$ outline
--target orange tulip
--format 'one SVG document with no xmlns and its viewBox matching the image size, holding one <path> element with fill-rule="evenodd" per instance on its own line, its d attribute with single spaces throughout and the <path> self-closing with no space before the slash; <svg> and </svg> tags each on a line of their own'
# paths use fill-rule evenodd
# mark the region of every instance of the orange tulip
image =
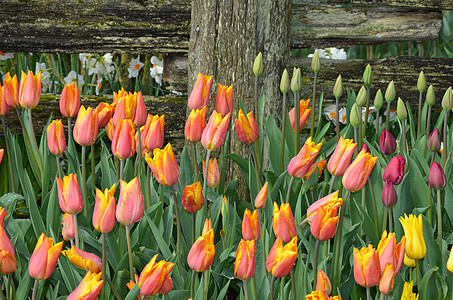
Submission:
<svg viewBox="0 0 453 300">
<path fill-rule="evenodd" d="M 249 144 L 256 141 L 259 137 L 259 133 L 258 126 L 252 112 L 249 112 L 246 117 L 241 109 L 239 112 L 238 117 L 236 121 L 236 132 L 239 139 L 245 144 Z"/>
<path fill-rule="evenodd" d="M 122 180 L 120 182 L 120 194 L 117 207 L 116 208 L 116 218 L 118 222 L 126 226 L 132 225 L 141 219 L 143 215 L 144 211 L 144 197 L 141 190 L 140 185 L 139 179 L 136 177 L 128 183 Z"/>
<path fill-rule="evenodd" d="M 66 147 L 66 142 L 63 124 L 61 120 L 55 120 L 51 122 L 51 123 L 47 128 L 47 139 L 49 150 L 51 153 L 57 156 L 61 155 L 65 151 Z"/>
<path fill-rule="evenodd" d="M 35 75 L 34 75 L 32 71 L 28 71 L 28 75 L 22 71 L 20 86 L 19 87 L 19 101 L 20 105 L 24 108 L 28 108 L 30 109 L 35 107 L 39 104 L 41 93 L 41 72 Z"/>
<path fill-rule="evenodd" d="M 238 246 L 236 253 L 236 257 L 234 267 L 234 276 L 242 280 L 246 280 L 251 278 L 255 275 L 256 267 L 256 263 L 255 254 L 256 250 L 255 245 L 255 240 L 245 241 L 247 240 L 241 240 Z"/>
<path fill-rule="evenodd" d="M 164 141 L 164 133 L 165 115 L 153 115 L 149 114 L 145 124 L 140 131 L 141 135 L 141 139 L 142 147 L 148 150 L 148 151 L 152 151 L 157 148 L 162 148 Z"/>
<path fill-rule="evenodd" d="M 107 124 L 105 128 L 106 132 L 107 135 L 111 142 L 113 140 L 113 136 L 115 131 L 115 127 L 113 123 L 113 119 L 111 118 Z"/>
<path fill-rule="evenodd" d="M 310 136 L 306 141 L 304 145 L 298 154 L 298 155 L 293 158 L 288 165 L 287 169 L 289 174 L 294 177 L 301 178 L 306 174 L 312 165 L 322 145 L 322 143 L 317 144 L 313 142 Z"/>
<path fill-rule="evenodd" d="M 375 250 L 371 244 L 367 247 L 363 247 L 360 251 L 354 246 L 353 253 L 354 276 L 356 283 L 364 287 L 370 287 L 375 285 L 379 283 L 381 275 L 381 271 L 380 267 L 378 251 Z"/>
<path fill-rule="evenodd" d="M 67 298 L 67 300 L 77 300 L 81 299 L 88 300 L 96 300 L 101 290 L 103 283 L 103 279 L 101 281 L 102 273 L 93 273 L 89 271 L 82 280 L 78 286 Z"/>
<path fill-rule="evenodd" d="M 326 273 L 324 271 L 320 270 L 319 270 L 317 274 L 317 281 L 316 290 L 322 291 L 324 294 L 329 295 L 330 295 L 332 289 L 330 280 Z"/>
<path fill-rule="evenodd" d="M 135 153 L 135 148 L 136 144 L 135 139 L 135 130 L 131 120 L 129 119 L 122 120 L 118 118 L 115 129 L 111 146 L 112 153 L 119 159 L 122 160 L 132 157 Z"/>
<path fill-rule="evenodd" d="M 310 217 L 310 230 L 313 236 L 319 240 L 324 241 L 328 240 L 334 236 L 336 232 L 337 227 L 337 223 L 339 218 L 337 215 L 338 208 L 342 205 L 343 201 L 339 201 L 332 205 L 318 206 L 317 212 Z M 339 200 L 343 200 L 340 197 Z M 329 203 L 332 204 L 332 202 Z"/>
<path fill-rule="evenodd" d="M 141 273 L 138 282 L 140 289 L 140 294 L 147 296 L 153 296 L 158 293 L 162 294 L 166 294 L 170 292 L 173 287 L 173 283 L 171 278 L 170 273 L 175 263 L 167 262 L 164 260 L 162 260 L 157 263 L 156 262 L 158 255 L 157 253 L 144 268 Z"/>
<path fill-rule="evenodd" d="M 205 202 L 204 195 L 203 197 L 202 185 L 200 181 L 197 182 L 191 185 L 186 186 L 184 189 L 182 197 L 182 204 L 185 209 L 190 213 L 193 214 L 195 213 L 202 208 Z"/>
<path fill-rule="evenodd" d="M 4 228 L 4 220 L 7 214 L 4 208 L 0 208 L 0 272 L 3 274 L 9 274 L 13 272 L 17 269 L 17 261 L 15 257 L 15 251 L 13 246 Z"/>
<path fill-rule="evenodd" d="M 290 242 L 283 247 L 281 238 L 278 236 L 267 258 L 266 263 L 266 269 L 275 277 L 283 277 L 289 274 L 294 264 L 297 257 L 297 236 L 294 236 Z"/>
<path fill-rule="evenodd" d="M 103 233 L 107 233 L 113 230 L 115 223 L 115 213 L 116 205 L 114 195 L 116 188 L 116 183 L 109 189 L 105 189 L 104 193 L 100 190 L 96 188 L 96 196 L 95 205 L 92 218 L 92 223 L 94 228 L 98 231 Z"/>
<path fill-rule="evenodd" d="M 401 240 L 397 245 L 396 240 L 395 233 L 387 234 L 387 231 L 384 231 L 380 241 L 377 248 L 379 255 L 380 266 L 381 272 L 384 272 L 387 264 L 391 264 L 393 267 L 395 275 L 399 273 L 403 263 L 406 243 L 406 238 L 404 235 Z"/>
<path fill-rule="evenodd" d="M 71 240 L 75 238 L 75 237 L 74 216 L 72 214 L 64 213 L 62 219 L 62 235 L 64 240 L 67 241 Z"/>
<path fill-rule="evenodd" d="M 329 300 L 329 297 L 324 292 L 319 290 L 314 290 L 316 291 L 313 291 L 309 294 L 304 297 L 308 300 Z"/>
<path fill-rule="evenodd" d="M 242 231 L 243 239 L 246 240 L 258 240 L 260 233 L 258 214 L 258 210 L 254 210 L 252 214 L 247 208 L 246 208 L 244 212 L 242 226 Z"/>
<path fill-rule="evenodd" d="M 232 114 L 228 114 L 224 117 L 222 117 L 222 114 L 213 111 L 210 118 L 208 123 L 201 137 L 201 142 L 204 148 L 208 150 L 216 150 L 220 148 L 223 144 L 225 139 L 231 115 Z"/>
<path fill-rule="evenodd" d="M 60 111 L 62 115 L 68 118 L 72 118 L 77 116 L 80 106 L 80 96 L 78 88 L 73 81 L 72 84 L 66 84 L 63 89 L 60 98 L 59 107 L 60 105 Z"/>
<path fill-rule="evenodd" d="M 63 180 L 57 177 L 57 185 L 58 197 L 61 210 L 66 213 L 73 214 L 77 214 L 82 211 L 83 207 L 83 200 L 76 174 L 69 174 L 68 176 L 64 176 Z"/>
<path fill-rule="evenodd" d="M 53 245 L 53 238 L 48 238 L 42 233 L 36 244 L 35 248 L 29 261 L 29 274 L 32 278 L 40 280 L 44 280 L 50 277 L 54 270 L 62 249 L 63 242 L 58 243 Z"/>
<path fill-rule="evenodd" d="M 206 126 L 206 114 L 207 106 L 203 106 L 203 109 L 193 109 L 190 114 L 186 122 L 185 127 L 184 133 L 187 140 L 191 142 L 200 142 L 202 134 Z"/>
<path fill-rule="evenodd" d="M 219 184 L 220 180 L 220 175 L 219 170 L 218 163 L 216 158 L 209 160 L 208 171 L 207 186 L 208 186 L 213 189 Z M 203 179 L 205 176 L 205 171 L 206 165 L 205 161 L 202 161 L 203 169 Z"/>
<path fill-rule="evenodd" d="M 264 208 L 267 200 L 268 192 L 268 182 L 265 182 L 265 183 L 258 194 L 255 199 L 254 204 L 256 208 Z"/>
<path fill-rule="evenodd" d="M 198 238 L 192 246 L 189 252 L 187 259 L 188 264 L 190 268 L 198 272 L 202 272 L 209 268 L 213 262 L 215 254 L 214 235 L 213 228 L 206 233 Z"/>
<path fill-rule="evenodd" d="M 353 143 L 353 139 L 344 139 L 340 135 L 340 138 L 337 144 L 336 148 L 334 152 L 328 161 L 327 168 L 330 173 L 335 176 L 342 176 L 350 164 L 353 155 L 357 144 Z"/>
<path fill-rule="evenodd" d="M 350 192 L 354 192 L 363 188 L 367 181 L 370 174 L 373 169 L 378 157 L 374 157 L 363 149 L 351 164 L 346 170 L 343 176 L 342 182 L 344 187 Z"/>
<path fill-rule="evenodd" d="M 309 99 L 305 101 L 302 98 L 300 101 L 300 132 L 304 128 L 308 120 L 308 116 L 310 115 L 311 109 L 308 108 L 310 103 L 310 99 Z M 294 132 L 295 129 L 295 110 L 294 108 L 289 112 L 289 117 Z"/>
<path fill-rule="evenodd" d="M 207 219 L 206 219 L 203 227 L 202 234 L 203 235 L 210 231 L 212 228 L 212 222 L 210 218 L 209 218 Z"/>
<path fill-rule="evenodd" d="M 297 230 L 293 214 L 289 203 L 283 203 L 280 208 L 280 210 L 276 202 L 274 202 L 273 211 L 273 229 L 276 236 L 281 238 L 284 243 L 288 243 L 294 236 L 297 236 Z"/>
<path fill-rule="evenodd" d="M 105 102 L 100 102 L 102 103 L 99 103 L 95 110 L 95 112 L 98 118 L 98 124 L 99 128 L 104 128 L 108 123 L 111 119 L 114 113 L 115 109 L 114 105 L 109 104 Z"/>
<path fill-rule="evenodd" d="M 132 290 L 135 286 L 139 280 L 139 278 L 136 273 L 135 275 L 134 273 L 135 281 L 131 280 L 127 283 L 126 282 L 126 286 L 127 286 L 129 290 Z M 141 300 L 142 296 L 144 296 L 143 294 L 139 293 L 140 294 L 136 296 L 136 298 L 137 300 Z"/>
<path fill-rule="evenodd" d="M 316 170 L 316 175 L 317 173 L 319 178 L 321 176 L 326 164 L 326 162 L 325 160 L 321 160 L 317 162 L 311 165 L 311 166 L 304 176 L 302 177 L 306 180 L 308 180 L 313 172 Z"/>
<path fill-rule="evenodd" d="M 87 269 L 94 273 L 100 273 L 102 269 L 102 262 L 100 258 L 92 253 L 86 252 L 74 246 L 72 246 L 70 250 L 63 251 L 63 254 L 75 265 L 85 270 Z"/>
<path fill-rule="evenodd" d="M 4 149 L 0 149 L 0 162 L 1 164 L 2 159 L 4 155 Z"/>
<path fill-rule="evenodd" d="M 125 87 L 121 87 L 121 89 L 117 92 L 119 93 L 113 92 L 113 99 L 114 103 L 118 103 L 120 99 L 124 97 L 130 93 L 123 88 Z"/>
<path fill-rule="evenodd" d="M 307 210 L 307 218 L 309 222 L 312 222 L 315 218 L 319 207 L 324 207 L 324 209 L 329 208 L 339 207 L 343 204 L 343 199 L 338 197 L 340 191 L 336 191 L 318 200 L 311 205 Z"/>
<path fill-rule="evenodd" d="M 379 282 L 379 288 L 380 292 L 387 295 L 388 294 L 393 290 L 394 282 L 394 278 L 395 274 L 394 265 L 387 263 L 385 267 L 381 276 L 381 278 Z"/>
<path fill-rule="evenodd" d="M 219 83 L 216 98 L 215 106 L 215 110 L 223 115 L 225 115 L 229 113 L 232 113 L 233 109 L 233 84 L 229 87 L 226 86 Z"/>
<path fill-rule="evenodd" d="M 140 127 L 144 125 L 146 121 L 147 117 L 147 113 L 142 94 L 141 92 L 135 93 L 134 94 L 130 93 L 124 94 L 125 95 L 121 98 L 119 100 L 113 116 L 113 122 L 116 127 L 119 119 L 131 119 L 135 127 Z"/>
<path fill-rule="evenodd" d="M 11 77 L 10 73 L 8 71 L 4 80 L 4 84 L 2 96 L 2 103 L 5 102 L 11 107 L 17 107 L 20 105 L 19 100 L 19 85 L 17 76 Z"/>
<path fill-rule="evenodd" d="M 189 109 L 199 109 L 208 104 L 211 86 L 212 85 L 213 75 L 210 76 L 199 73 L 195 84 L 189 97 L 188 101 L 188 105 Z"/>
<path fill-rule="evenodd" d="M 153 152 L 153 159 L 147 154 L 145 154 L 145 159 L 152 171 L 155 178 L 160 184 L 168 186 L 172 186 L 178 182 L 179 178 L 179 167 L 174 156 L 172 149 L 171 144 L 167 144 L 167 145 L 164 149 L 160 149 L 156 148 Z"/>
<path fill-rule="evenodd" d="M 94 109 L 90 107 L 87 109 L 82 105 L 79 111 L 74 127 L 73 135 L 74 139 L 79 145 L 86 146 L 94 144 L 96 140 L 99 130 L 98 122 L 98 118 L 96 114 Z"/>
<path fill-rule="evenodd" d="M 10 107 L 6 101 L 6 100 L 3 96 L 3 91 L 7 89 L 5 87 L 6 85 L 2 87 L 0 82 L 0 116 L 5 116 L 9 113 L 10 109 Z"/>
</svg>

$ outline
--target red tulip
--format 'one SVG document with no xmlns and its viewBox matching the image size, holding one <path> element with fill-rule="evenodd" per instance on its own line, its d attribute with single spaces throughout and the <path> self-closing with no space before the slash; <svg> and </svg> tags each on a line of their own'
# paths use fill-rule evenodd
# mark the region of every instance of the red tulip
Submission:
<svg viewBox="0 0 453 300">
<path fill-rule="evenodd" d="M 382 194 L 382 200 L 383 204 L 387 207 L 391 207 L 397 203 L 397 199 L 398 199 L 396 191 L 392 183 L 388 181 L 386 181 L 384 185 L 383 191 Z"/>
<path fill-rule="evenodd" d="M 432 189 L 441 189 L 445 187 L 446 185 L 446 176 L 440 164 L 434 161 L 431 166 L 430 168 L 429 177 L 429 184 Z"/>
<path fill-rule="evenodd" d="M 405 159 L 400 155 L 395 155 L 390 161 L 384 172 L 383 176 L 383 180 L 387 182 L 387 181 L 393 184 L 394 185 L 398 185 L 402 180 L 404 176 L 405 163 L 406 163 Z"/>
<path fill-rule="evenodd" d="M 393 136 L 388 130 L 384 129 L 381 133 L 380 142 L 380 146 L 381 152 L 385 155 L 391 154 L 395 152 L 397 147 L 395 138 Z"/>
</svg>

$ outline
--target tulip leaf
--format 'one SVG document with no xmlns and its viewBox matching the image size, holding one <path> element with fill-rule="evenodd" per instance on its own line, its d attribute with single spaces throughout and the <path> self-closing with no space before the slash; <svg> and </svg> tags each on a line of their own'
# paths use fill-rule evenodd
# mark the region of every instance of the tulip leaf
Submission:
<svg viewBox="0 0 453 300">
<path fill-rule="evenodd" d="M 101 183 L 102 189 L 100 190 L 104 191 L 107 187 L 108 188 L 110 189 L 114 182 L 116 182 L 116 170 L 114 170 L 114 167 L 112 161 L 108 158 L 112 155 L 108 152 L 108 148 L 105 144 L 101 139 L 102 146 L 102 150 L 100 158 L 101 162 L 100 163 L 102 178 Z M 118 186 L 117 189 L 119 188 Z"/>
<path fill-rule="evenodd" d="M 323 92 L 322 92 L 318 102 L 319 106 L 318 113 L 318 122 L 315 134 L 315 139 L 318 136 L 320 128 L 321 128 L 323 117 L 323 101 L 324 96 Z M 314 100 L 313 98 L 312 100 Z"/>
<path fill-rule="evenodd" d="M 170 259 L 172 255 L 172 254 L 167 244 L 163 238 L 160 231 L 158 229 L 154 223 L 146 213 L 145 215 L 144 215 L 150 227 L 154 237 L 159 247 L 159 249 L 162 254 L 166 260 Z"/>
<path fill-rule="evenodd" d="M 423 235 L 426 246 L 427 259 L 424 259 L 424 262 L 426 262 L 431 266 L 436 266 L 439 268 L 443 267 L 442 266 L 442 258 L 439 247 L 437 241 L 434 237 L 434 233 L 433 229 L 427 219 L 424 215 L 422 215 L 423 221 Z"/>
<path fill-rule="evenodd" d="M 226 294 L 230 285 L 231 281 L 232 280 L 228 280 L 227 284 L 225 285 L 224 286 L 219 293 L 217 297 L 217 300 L 221 300 L 226 299 Z"/>
<path fill-rule="evenodd" d="M 240 168 L 245 178 L 248 178 L 248 160 L 245 159 L 238 155 L 234 153 L 230 153 L 226 156 L 236 162 Z"/>
<path fill-rule="evenodd" d="M 433 276 L 438 270 L 437 266 L 436 268 L 429 269 L 424 275 L 420 283 L 419 290 L 418 288 L 420 299 L 435 299 L 437 295 L 437 288 L 435 288 L 435 284 L 433 284 L 432 280 L 436 279 Z"/>
<path fill-rule="evenodd" d="M 16 291 L 16 299 L 27 299 L 33 284 L 34 280 L 34 279 L 30 277 L 28 272 L 24 272 L 24 274 L 21 279 Z"/>
<path fill-rule="evenodd" d="M 282 135 L 281 132 L 277 126 L 275 119 L 272 114 L 267 118 L 266 127 L 266 131 L 267 141 L 270 149 L 269 152 L 269 159 L 271 170 L 277 173 L 281 172 L 280 171 L 281 144 L 281 139 Z M 289 151 L 286 146 L 285 153 Z"/>
<path fill-rule="evenodd" d="M 48 231 L 58 232 L 58 229 L 60 221 L 60 209 L 58 200 L 56 184 L 54 184 L 50 192 L 46 197 L 47 201 L 46 216 L 46 222 Z"/>
<path fill-rule="evenodd" d="M 354 201 L 354 204 L 361 214 L 363 219 L 362 224 L 362 229 L 363 231 L 370 240 L 372 245 L 378 245 L 379 239 L 379 237 L 378 237 L 374 226 L 378 226 L 373 224 L 375 223 L 371 220 L 371 219 L 368 213 L 362 206 L 357 203 L 357 201 Z"/>
<path fill-rule="evenodd" d="M 317 143 L 321 142 L 322 139 L 330 128 L 330 127 L 332 123 L 331 122 L 327 122 L 320 131 L 319 134 L 317 134 L 314 140 L 315 143 Z"/>
<path fill-rule="evenodd" d="M 139 295 L 140 291 L 139 285 L 137 283 L 130 291 L 127 295 L 125 299 L 126 300 L 135 300 L 138 295 Z"/>
<path fill-rule="evenodd" d="M 189 298 L 190 296 L 190 291 L 188 290 L 171 290 L 168 295 L 170 299 L 175 300 L 185 300 Z"/>
</svg>

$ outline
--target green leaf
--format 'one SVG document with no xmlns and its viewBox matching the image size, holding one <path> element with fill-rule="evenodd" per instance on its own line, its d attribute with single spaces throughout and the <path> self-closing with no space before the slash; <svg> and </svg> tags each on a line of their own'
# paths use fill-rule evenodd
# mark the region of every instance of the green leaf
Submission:
<svg viewBox="0 0 453 300">
<path fill-rule="evenodd" d="M 127 295 L 125 299 L 126 300 L 135 300 L 138 295 L 139 295 L 140 291 L 139 285 L 137 283 L 130 291 Z"/>
</svg>

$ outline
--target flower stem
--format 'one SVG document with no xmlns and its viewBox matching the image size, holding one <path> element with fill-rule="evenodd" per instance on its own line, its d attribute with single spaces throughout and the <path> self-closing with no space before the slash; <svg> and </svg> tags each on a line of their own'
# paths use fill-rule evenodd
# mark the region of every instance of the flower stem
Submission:
<svg viewBox="0 0 453 300">
<path fill-rule="evenodd" d="M 377 109 L 376 112 L 376 130 L 377 132 L 380 127 L 379 116 L 380 109 Z"/>
<path fill-rule="evenodd" d="M 70 142 L 70 139 L 74 138 L 72 136 L 72 134 L 71 120 L 73 119 L 69 118 L 68 118 L 68 146 Z"/>
<path fill-rule="evenodd" d="M 369 116 L 369 112 L 370 96 L 370 86 L 367 85 L 366 88 L 366 99 L 367 97 L 366 103 L 365 120 L 363 130 L 363 138 L 367 139 L 366 138 L 366 133 L 368 121 Z"/>
<path fill-rule="evenodd" d="M 317 282 L 318 263 L 318 256 L 320 244 L 320 240 L 318 239 L 316 239 L 316 242 L 314 252 L 313 266 L 314 274 L 314 281 L 313 290 L 316 290 Z"/>
<path fill-rule="evenodd" d="M 333 189 L 334 181 L 335 183 L 336 176 L 332 175 L 332 177 L 330 183 L 328 194 L 331 194 Z"/>
<path fill-rule="evenodd" d="M 335 110 L 336 116 L 335 114 L 336 128 L 336 135 L 337 141 L 339 140 L 340 136 L 340 132 L 339 115 L 339 98 L 336 98 L 336 103 Z"/>
<path fill-rule="evenodd" d="M 119 294 L 116 288 L 111 280 L 109 276 L 106 276 L 106 278 L 112 290 L 114 295 L 117 300 L 122 300 L 122 299 Z"/>
<path fill-rule="evenodd" d="M 447 143 L 447 129 L 448 115 L 448 111 L 444 111 L 444 117 L 443 136 L 443 150 L 442 154 L 443 164 L 443 168 L 445 168 L 447 159 L 447 154 L 448 150 Z"/>
<path fill-rule="evenodd" d="M 354 142 L 358 144 L 359 143 L 358 136 L 358 128 L 356 127 L 354 127 Z M 356 147 L 354 151 L 354 155 L 356 156 L 358 152 L 358 147 Z"/>
<path fill-rule="evenodd" d="M 257 178 L 258 182 L 257 183 L 259 188 L 261 188 L 261 181 L 260 177 L 261 171 L 261 153 L 260 149 L 259 136 L 258 138 L 255 142 L 256 157 L 256 166 Z"/>
<path fill-rule="evenodd" d="M 181 229 L 180 216 L 179 209 L 178 200 L 176 192 L 176 186 L 173 190 L 174 207 L 175 211 L 176 218 L 177 232 L 177 242 L 176 246 L 177 254 L 177 262 L 180 267 L 181 267 L 180 263 L 181 249 Z"/>
<path fill-rule="evenodd" d="M 389 229 L 389 233 L 394 232 L 393 219 L 392 207 L 388 207 L 388 213 Z"/>
<path fill-rule="evenodd" d="M 438 234 L 438 241 L 440 252 L 441 257 L 442 255 L 442 217 L 441 194 L 441 190 L 439 189 L 437 189 L 437 214 Z M 440 274 L 442 274 L 442 265 L 440 268 Z"/>
<path fill-rule="evenodd" d="M 204 293 L 204 299 L 207 300 L 208 300 L 209 281 L 209 277 L 210 269 L 209 267 L 206 271 L 204 271 L 205 278 Z"/>
<path fill-rule="evenodd" d="M 247 280 L 243 280 L 242 282 L 243 284 L 244 300 L 249 300 L 249 296 L 248 287 Z"/>
<path fill-rule="evenodd" d="M 5 283 L 6 291 L 6 296 L 7 300 L 10 300 L 11 298 L 10 292 L 11 274 L 8 274 L 7 278 L 7 282 L 5 279 L 6 285 Z"/>
<path fill-rule="evenodd" d="M 367 287 L 366 290 L 367 300 L 371 300 L 370 289 L 370 287 Z"/>
<path fill-rule="evenodd" d="M 261 181 L 260 176 L 261 172 L 259 168 L 260 168 L 259 163 L 258 152 L 260 151 L 254 151 L 253 147 L 250 144 L 250 148 L 255 167 L 255 171 L 257 183 L 258 188 L 260 189 L 261 187 Z M 254 203 L 255 202 L 251 201 L 252 205 L 252 207 L 254 207 Z M 260 147 L 258 146 L 260 145 L 256 144 L 256 148 Z M 258 142 L 258 141 L 259 140 L 255 141 Z"/>
<path fill-rule="evenodd" d="M 15 190 L 15 182 L 13 169 L 11 157 L 11 153 L 8 136 L 7 133 L 7 129 L 4 115 L 2 118 L 3 130 L 3 131 L 5 138 L 6 147 L 8 162 L 9 172 L 9 176 L 11 180 L 11 190 L 14 194 Z"/>
<path fill-rule="evenodd" d="M 106 235 L 105 233 L 101 233 L 102 241 L 102 281 L 105 282 L 106 264 Z M 101 289 L 101 293 L 100 298 L 102 300 L 104 299 L 105 291 L 105 285 L 103 284 Z"/>
<path fill-rule="evenodd" d="M 120 180 L 124 180 L 124 160 L 120 160 L 120 173 L 119 178 Z"/>
<path fill-rule="evenodd" d="M 385 207 L 385 212 L 383 214 L 382 232 L 386 230 L 387 228 L 388 211 L 388 207 Z"/>
<path fill-rule="evenodd" d="M 141 136 L 140 129 L 139 127 L 136 131 L 138 134 L 138 148 L 136 161 L 135 176 L 135 177 L 140 176 L 141 170 L 141 165 L 142 153 Z"/>
<path fill-rule="evenodd" d="M 146 183 L 147 189 L 147 203 L 149 208 L 152 204 L 151 199 L 151 189 L 150 184 L 151 186 L 150 179 L 151 181 L 150 174 L 150 169 L 148 166 L 147 171 L 147 179 Z"/>
<path fill-rule="evenodd" d="M 273 275 L 271 279 L 270 290 L 270 300 L 273 300 L 274 298 L 274 292 L 275 278 Z"/>
<path fill-rule="evenodd" d="M 257 294 L 256 279 L 254 275 L 252 278 L 252 288 L 253 298 L 254 300 L 258 300 Z"/>
<path fill-rule="evenodd" d="M 126 230 L 126 235 L 128 251 L 128 255 L 130 271 L 130 276 L 132 281 L 135 282 L 132 255 L 131 236 L 130 232 L 131 228 L 131 225 L 127 226 L 125 226 Z"/>
<path fill-rule="evenodd" d="M 255 113 L 254 114 L 258 120 L 258 109 L 259 111 L 258 104 L 258 90 L 259 80 L 259 76 L 255 76 L 254 89 L 254 109 Z"/>
<path fill-rule="evenodd" d="M 84 203 L 83 212 L 86 219 L 88 219 L 87 195 L 86 176 L 86 165 L 85 167 L 86 146 L 82 146 L 81 161 L 82 159 L 82 192 Z"/>
<path fill-rule="evenodd" d="M 194 181 L 197 182 L 198 176 L 198 171 L 197 158 L 196 143 L 191 143 L 192 147 L 192 163 L 194 171 Z"/>
<path fill-rule="evenodd" d="M 79 238 L 78 225 L 77 214 L 75 214 L 73 215 L 74 225 L 75 241 L 76 247 L 80 249 L 79 246 Z"/>
<path fill-rule="evenodd" d="M 426 131 L 425 135 L 428 136 L 429 136 L 430 132 L 430 124 L 431 116 L 432 106 L 430 105 L 428 105 L 428 111 L 426 127 Z M 427 141 L 425 144 L 425 156 L 426 154 L 428 149 L 427 145 Z"/>
<path fill-rule="evenodd" d="M 406 120 L 402 120 L 402 134 L 403 150 L 404 152 L 408 153 L 407 145 L 406 132 Z"/>
<path fill-rule="evenodd" d="M 334 270 L 333 274 L 334 278 L 332 290 L 334 294 L 335 293 L 339 283 L 340 276 L 339 271 L 340 257 L 341 247 L 342 231 L 345 208 L 345 204 L 349 195 L 350 192 L 347 190 L 345 194 L 342 206 L 340 208 L 340 214 L 338 223 L 337 230 L 335 237 L 335 251 Z"/>
<path fill-rule="evenodd" d="M 421 275 L 420 271 L 419 260 L 417 259 L 415 260 L 416 264 L 416 272 L 417 284 L 418 288 L 420 287 L 421 279 Z"/>
<path fill-rule="evenodd" d="M 92 191 L 94 195 L 95 193 L 96 188 L 95 184 L 96 180 L 95 171 L 95 165 L 96 167 L 95 160 L 95 151 L 94 144 L 92 144 L 91 147 L 91 152 L 90 156 L 91 164 L 91 171 L 92 187 Z"/>
<path fill-rule="evenodd" d="M 209 161 L 211 153 L 212 150 L 207 150 L 206 153 L 205 170 L 204 175 L 205 173 L 203 184 L 203 196 L 205 200 L 205 205 L 207 213 L 208 219 L 210 216 L 210 211 L 208 208 L 207 189 L 207 179 L 209 175 L 208 173 Z"/>
<path fill-rule="evenodd" d="M 260 233 L 260 237 L 262 246 L 263 254 L 263 259 L 264 269 L 266 273 L 266 277 L 268 276 L 268 272 L 265 266 L 267 258 L 266 255 L 267 257 L 264 241 L 264 236 L 266 232 L 265 229 L 265 223 L 264 221 L 262 226 L 261 224 L 261 220 L 260 216 L 262 211 L 262 209 L 258 209 L 258 218 L 259 222 L 258 222 Z M 255 281 L 256 281 L 255 278 L 252 280 Z M 256 282 L 255 282 L 255 286 L 256 284 Z"/>
<path fill-rule="evenodd" d="M 417 140 L 419 136 L 420 135 L 421 127 L 421 123 L 422 105 L 422 98 L 423 92 L 420 91 L 419 94 L 418 112 L 418 116 L 417 131 Z M 428 135 L 428 132 L 426 132 L 426 135 Z"/>
<path fill-rule="evenodd" d="M 286 134 L 285 136 L 286 128 L 286 114 L 287 116 L 286 109 L 287 93 L 283 93 L 283 100 L 282 119 L 282 128 L 281 147 L 280 166 L 280 174 L 283 173 L 284 169 L 285 140 Z"/>
<path fill-rule="evenodd" d="M 32 120 L 32 116 L 31 109 L 27 109 L 29 118 L 30 132 L 30 137 L 32 141 L 38 161 L 38 165 L 41 177 L 41 181 L 43 178 L 43 165 L 41 156 L 37 142 L 35 134 Z"/>
<path fill-rule="evenodd" d="M 37 293 L 39 281 L 40 280 L 36 279 L 35 280 L 33 288 L 32 296 L 32 300 L 36 300 Z"/>
<path fill-rule="evenodd" d="M 315 114 L 315 106 L 316 92 L 317 78 L 318 72 L 314 72 L 314 76 L 313 91 L 312 102 L 311 117 L 310 124 L 311 122 L 310 135 L 310 136 L 314 137 L 315 132 L 314 132 Z"/>
<path fill-rule="evenodd" d="M 378 213 L 376 198 L 374 193 L 374 189 L 372 180 L 370 180 L 368 181 L 370 188 L 370 192 L 372 200 L 373 207 L 373 211 L 375 226 L 376 232 L 378 237 L 380 236 L 380 232 L 379 230 L 380 226 L 379 225 Z"/>
<path fill-rule="evenodd" d="M 196 298 L 195 297 L 195 280 L 197 272 L 194 269 L 193 271 L 191 281 L 190 294 L 192 299 Z"/>
<path fill-rule="evenodd" d="M 196 238 L 196 214 L 194 214 L 196 213 L 192 214 L 192 246 L 195 242 Z"/>
<path fill-rule="evenodd" d="M 293 183 L 295 179 L 295 177 L 291 177 L 290 183 L 289 184 L 287 193 L 285 201 L 285 203 L 289 203 L 289 200 L 290 196 Z"/>
<path fill-rule="evenodd" d="M 300 147 L 300 110 L 299 93 L 297 92 L 295 93 L 294 94 L 294 101 L 295 117 L 295 121 L 294 140 L 294 156 L 295 154 L 296 156 L 299 151 Z"/>
<path fill-rule="evenodd" d="M 58 173 L 58 177 L 62 180 L 63 178 L 61 168 L 59 156 L 55 156 L 56 158 L 57 167 Z"/>
<path fill-rule="evenodd" d="M 386 122 L 386 130 L 389 130 L 389 123 L 390 107 L 391 103 L 389 102 L 387 102 L 387 107 Z"/>
</svg>

